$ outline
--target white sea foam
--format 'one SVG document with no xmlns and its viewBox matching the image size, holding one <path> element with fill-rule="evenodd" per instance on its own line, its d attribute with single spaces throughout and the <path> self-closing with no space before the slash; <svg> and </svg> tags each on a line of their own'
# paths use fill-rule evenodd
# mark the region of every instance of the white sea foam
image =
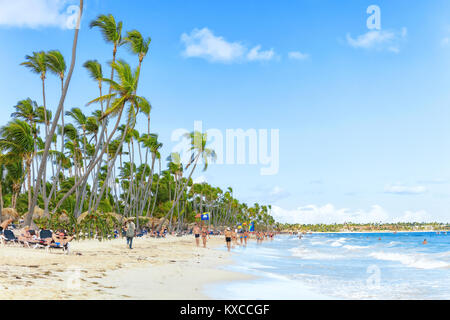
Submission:
<svg viewBox="0 0 450 320">
<path fill-rule="evenodd" d="M 373 252 L 368 256 L 381 260 L 388 261 L 392 261 L 399 262 L 406 266 L 421 269 L 432 269 L 449 268 L 450 264 L 446 262 L 440 260 L 436 260 L 425 256 L 425 255 L 418 254 L 414 255 L 398 253 L 392 253 L 380 251 L 381 252 Z"/>
<path fill-rule="evenodd" d="M 339 259 L 343 257 L 342 255 L 332 254 L 324 252 L 316 251 L 311 250 L 303 248 L 293 248 L 289 250 L 292 254 L 292 256 L 298 257 L 303 259 L 314 260 Z"/>
<path fill-rule="evenodd" d="M 353 251 L 366 249 L 370 247 L 371 246 L 365 246 L 349 245 L 345 245 L 342 247 L 348 250 L 352 250 Z"/>
</svg>

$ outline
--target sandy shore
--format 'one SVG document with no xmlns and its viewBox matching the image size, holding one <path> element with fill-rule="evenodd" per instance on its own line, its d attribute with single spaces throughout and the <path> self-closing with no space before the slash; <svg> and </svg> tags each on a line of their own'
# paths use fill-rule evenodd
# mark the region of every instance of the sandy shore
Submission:
<svg viewBox="0 0 450 320">
<path fill-rule="evenodd" d="M 143 238 L 135 239 L 134 250 L 127 249 L 124 238 L 100 243 L 94 240 L 72 242 L 71 255 L 65 255 L 60 251 L 46 252 L 40 248 L 35 250 L 9 245 L 0 248 L 0 281 L 1 299 L 202 299 L 209 299 L 203 292 L 203 287 L 213 282 L 224 282 L 248 279 L 247 275 L 221 270 L 216 267 L 230 263 L 231 253 L 212 249 L 225 245 L 223 237 L 212 237 L 208 242 L 208 248 L 196 248 L 193 236 L 181 237 L 169 237 L 165 239 Z"/>
</svg>

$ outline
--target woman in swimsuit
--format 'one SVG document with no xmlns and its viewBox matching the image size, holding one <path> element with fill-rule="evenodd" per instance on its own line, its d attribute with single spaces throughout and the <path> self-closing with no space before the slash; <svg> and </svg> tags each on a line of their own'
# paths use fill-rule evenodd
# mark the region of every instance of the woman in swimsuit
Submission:
<svg viewBox="0 0 450 320">
<path fill-rule="evenodd" d="M 244 231 L 244 236 L 245 246 L 247 246 L 247 243 L 249 234 L 247 230 Z"/>
<path fill-rule="evenodd" d="M 234 246 L 238 244 L 237 241 L 237 235 L 236 230 L 232 232 L 233 247 L 234 249 Z"/>
<path fill-rule="evenodd" d="M 208 235 L 208 231 L 206 226 L 203 226 L 201 234 L 203 243 L 203 247 L 206 248 L 207 237 Z"/>
</svg>

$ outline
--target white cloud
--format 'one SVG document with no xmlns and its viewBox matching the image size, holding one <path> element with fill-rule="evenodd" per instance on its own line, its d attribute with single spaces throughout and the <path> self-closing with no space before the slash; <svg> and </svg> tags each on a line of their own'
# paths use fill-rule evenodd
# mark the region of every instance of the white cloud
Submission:
<svg viewBox="0 0 450 320">
<path fill-rule="evenodd" d="M 384 50 L 396 53 L 400 52 L 400 45 L 403 40 L 406 39 L 407 33 L 407 29 L 403 27 L 400 32 L 384 30 L 373 30 L 354 38 L 347 34 L 347 41 L 349 45 L 355 48 L 360 48 L 370 50 L 375 50 L 382 51 Z"/>
<path fill-rule="evenodd" d="M 77 2 L 73 0 L 0 0 L 0 26 L 31 28 L 48 27 L 56 27 L 64 29 L 71 28 L 71 26 L 74 14 L 73 7 L 68 6 Z"/>
<path fill-rule="evenodd" d="M 411 186 L 411 187 L 400 185 L 389 185 L 384 188 L 385 193 L 397 194 L 408 195 L 413 195 L 422 194 L 427 192 L 427 188 L 423 186 Z"/>
<path fill-rule="evenodd" d="M 250 61 L 255 61 L 260 60 L 258 61 L 265 60 L 271 60 L 273 57 L 274 59 L 275 53 L 273 49 L 272 49 L 265 51 L 260 51 L 261 47 L 261 45 L 258 45 L 250 50 L 247 55 L 247 59 Z"/>
<path fill-rule="evenodd" d="M 276 221 L 284 223 L 315 224 L 321 223 L 324 224 L 343 223 L 347 222 L 360 223 L 369 223 L 382 222 L 386 223 L 401 222 L 424 222 L 431 221 L 430 217 L 427 212 L 423 211 L 411 212 L 413 211 L 406 211 L 399 216 L 392 216 L 384 209 L 381 206 L 377 205 L 372 206 L 369 210 L 351 210 L 346 208 L 338 209 L 331 204 L 328 204 L 323 206 L 311 205 L 303 206 L 293 210 L 284 209 L 278 206 L 272 206 L 272 215 Z"/>
<path fill-rule="evenodd" d="M 207 28 L 199 29 L 195 28 L 190 34 L 184 33 L 181 36 L 181 40 L 185 46 L 183 53 L 184 56 L 189 58 L 194 57 L 203 58 L 209 61 L 213 62 L 230 63 L 238 61 L 255 61 L 270 60 L 275 57 L 275 53 L 273 49 L 265 51 L 261 51 L 261 46 L 258 45 L 249 50 L 246 46 L 239 42 L 230 42 L 224 39 L 223 37 L 214 35 L 212 31 Z"/>
<path fill-rule="evenodd" d="M 309 58 L 309 54 L 302 53 L 298 51 L 288 52 L 288 56 L 290 59 L 299 60 L 305 60 Z"/>
</svg>

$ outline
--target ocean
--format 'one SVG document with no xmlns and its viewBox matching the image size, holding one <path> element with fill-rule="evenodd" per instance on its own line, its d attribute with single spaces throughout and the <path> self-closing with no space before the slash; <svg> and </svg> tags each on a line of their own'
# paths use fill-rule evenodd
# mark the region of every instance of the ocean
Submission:
<svg viewBox="0 0 450 320">
<path fill-rule="evenodd" d="M 410 233 L 330 233 L 304 235 L 301 241 L 297 236 L 281 235 L 271 241 L 267 240 L 258 245 L 255 241 L 251 241 L 246 248 L 238 246 L 232 250 L 236 253 L 232 257 L 233 263 L 224 267 L 228 270 L 246 273 L 252 275 L 252 280 L 214 284 L 205 288 L 206 294 L 214 299 L 235 299 L 239 300 L 256 299 L 421 299 L 450 299 L 450 234 L 431 232 L 412 232 Z M 423 240 L 427 238 L 428 244 L 422 245 Z M 224 247 L 217 250 L 226 250 Z"/>
</svg>

